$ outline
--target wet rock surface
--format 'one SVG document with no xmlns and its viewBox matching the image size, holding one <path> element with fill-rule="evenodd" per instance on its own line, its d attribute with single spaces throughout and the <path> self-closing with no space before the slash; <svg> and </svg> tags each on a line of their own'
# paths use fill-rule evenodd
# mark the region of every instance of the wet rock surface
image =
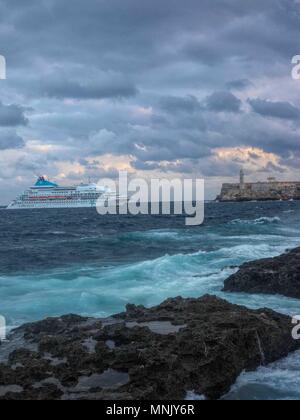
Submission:
<svg viewBox="0 0 300 420">
<path fill-rule="evenodd" d="M 31 399 L 61 399 L 66 400 L 129 399 L 184 399 L 189 390 L 215 400 L 226 393 L 242 371 L 255 369 L 260 365 L 269 363 L 286 356 L 300 347 L 300 342 L 292 339 L 291 332 L 292 326 L 290 318 L 266 309 L 254 311 L 234 305 L 213 296 L 205 296 L 198 299 L 170 299 L 156 307 L 148 309 L 141 306 L 128 305 L 126 312 L 104 320 L 90 319 L 72 315 L 50 319 L 26 325 L 14 331 L 7 342 L 0 345 L 0 399 L 10 400 Z"/>
<path fill-rule="evenodd" d="M 237 273 L 228 278 L 225 282 L 224 291 L 231 292 L 243 292 L 257 294 L 278 294 L 293 298 L 297 298 L 300 299 L 300 248 L 297 248 L 278 257 L 260 260 L 244 264 Z"/>
</svg>

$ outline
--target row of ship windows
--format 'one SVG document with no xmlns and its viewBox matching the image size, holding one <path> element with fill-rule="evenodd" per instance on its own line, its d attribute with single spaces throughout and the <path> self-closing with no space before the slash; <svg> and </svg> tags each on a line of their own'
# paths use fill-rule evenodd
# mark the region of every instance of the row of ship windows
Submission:
<svg viewBox="0 0 300 420">
<path fill-rule="evenodd" d="M 83 194 L 77 195 L 73 194 L 75 195 L 61 196 L 58 198 L 73 199 L 78 199 L 82 198 L 87 199 L 89 198 L 94 199 L 100 198 L 101 194 Z M 34 194 L 30 196 L 25 195 L 21 196 L 22 199 L 35 198 L 39 199 L 45 198 L 49 199 L 53 198 L 57 198 L 57 195 L 34 195 Z"/>
<path fill-rule="evenodd" d="M 71 197 L 25 197 L 20 199 L 19 201 L 26 202 L 31 202 L 36 201 L 34 202 L 45 201 L 81 201 L 92 200 L 96 200 L 100 197 L 96 197 L 92 196 L 93 197 L 77 197 L 79 198 Z"/>
<path fill-rule="evenodd" d="M 77 203 L 72 202 L 60 201 L 52 201 L 51 203 L 47 202 L 37 202 L 29 201 L 25 202 L 24 201 L 20 202 L 16 202 L 15 204 L 16 206 L 25 207 L 30 207 L 34 206 L 38 207 L 42 205 L 43 206 L 45 206 L 50 205 L 48 206 L 58 205 L 63 206 L 70 205 L 75 206 L 73 205 Z M 83 204 L 96 205 L 96 202 L 94 201 L 82 201 L 81 203 L 79 202 L 76 204 Z"/>
<path fill-rule="evenodd" d="M 72 204 L 77 203 L 73 200 L 61 199 L 57 199 L 55 200 L 26 200 L 16 201 L 17 204 L 26 204 L 30 205 L 35 204 L 45 204 L 50 203 L 48 204 L 59 203 L 64 204 L 68 203 Z M 78 203 L 83 202 L 95 202 L 98 200 L 92 199 L 80 199 L 82 200 L 77 200 Z"/>
</svg>

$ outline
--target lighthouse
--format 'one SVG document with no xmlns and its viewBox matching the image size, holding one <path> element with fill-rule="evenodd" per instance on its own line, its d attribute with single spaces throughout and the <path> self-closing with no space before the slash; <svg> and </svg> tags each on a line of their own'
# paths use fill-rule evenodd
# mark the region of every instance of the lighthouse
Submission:
<svg viewBox="0 0 300 420">
<path fill-rule="evenodd" d="M 244 190 L 245 182 L 245 176 L 243 168 L 241 168 L 240 173 L 240 189 L 241 191 Z"/>
</svg>

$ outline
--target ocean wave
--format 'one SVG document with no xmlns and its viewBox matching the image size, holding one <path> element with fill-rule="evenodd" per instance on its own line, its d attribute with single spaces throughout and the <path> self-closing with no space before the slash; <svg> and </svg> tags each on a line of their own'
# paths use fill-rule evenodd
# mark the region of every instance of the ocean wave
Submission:
<svg viewBox="0 0 300 420">
<path fill-rule="evenodd" d="M 272 257 L 279 255 L 286 250 L 287 243 L 282 242 L 272 243 L 259 243 L 255 242 L 252 244 L 246 243 L 230 247 L 231 246 L 221 248 L 216 250 L 212 253 L 215 258 L 220 259 L 224 259 L 230 261 L 235 261 L 236 265 L 240 265 L 245 262 L 263 258 Z"/>
<path fill-rule="evenodd" d="M 243 372 L 232 387 L 229 393 L 222 398 L 222 400 L 300 400 L 300 352 L 298 351 L 290 355 L 286 358 L 265 367 L 261 367 L 253 372 Z M 193 391 L 189 391 L 186 396 L 186 400 L 194 401 L 201 400 L 205 400 L 205 397 L 197 394 Z"/>
<path fill-rule="evenodd" d="M 198 230 L 151 230 L 149 231 L 133 232 L 121 235 L 121 239 L 126 240 L 133 240 L 142 241 L 147 240 L 164 241 L 168 241 L 185 242 L 188 240 L 194 241 L 198 239 L 205 242 L 206 244 L 211 242 L 215 243 L 215 241 L 236 241 L 241 242 L 245 241 L 245 235 L 230 235 L 225 231 L 221 233 L 213 233 L 207 230 L 200 231 Z M 276 239 L 279 240 L 286 238 L 284 236 L 273 234 L 247 234 L 247 239 L 263 241 L 268 242 L 268 240 Z"/>
<path fill-rule="evenodd" d="M 193 253 L 166 255 L 156 259 L 108 267 L 89 265 L 85 268 L 81 266 L 72 266 L 67 269 L 49 272 L 0 277 L 1 312 L 5 314 L 11 324 L 17 324 L 43 318 L 47 316 L 55 316 L 67 313 L 76 313 L 86 316 L 106 316 L 123 311 L 127 303 L 141 304 L 148 306 L 159 304 L 162 300 L 180 295 L 184 297 L 198 297 L 208 293 L 217 295 L 236 303 L 251 307 L 267 306 L 280 312 L 295 314 L 299 309 L 299 303 L 280 297 L 268 297 L 228 294 L 221 292 L 225 279 L 236 271 L 238 266 L 248 261 L 266 257 L 276 256 L 286 249 L 288 242 L 282 241 L 273 241 L 269 244 L 263 243 L 245 244 L 209 250 L 203 250 Z"/>
<path fill-rule="evenodd" d="M 299 351 L 292 354 L 286 358 L 270 365 L 266 367 L 260 367 L 257 371 L 244 373 L 239 377 L 236 383 L 232 388 L 228 395 L 223 398 L 229 400 L 241 400 L 245 399 L 252 400 L 300 400 L 300 353 Z"/>
<path fill-rule="evenodd" d="M 125 239 L 142 240 L 146 239 L 163 240 L 171 240 L 169 239 L 181 240 L 185 238 L 180 235 L 181 232 L 177 231 L 167 230 L 148 230 L 150 231 L 145 231 L 133 232 L 122 235 L 122 238 Z"/>
<path fill-rule="evenodd" d="M 235 224 L 258 225 L 270 224 L 279 223 L 281 222 L 281 218 L 277 216 L 273 217 L 261 217 L 253 220 L 245 219 L 236 219 L 230 222 L 231 224 Z"/>
<path fill-rule="evenodd" d="M 65 231 L 47 231 L 46 234 L 51 235 L 60 236 L 65 235 L 68 233 Z"/>
<path fill-rule="evenodd" d="M 291 240 L 295 239 L 295 236 L 299 238 L 300 238 L 300 229 L 298 229 L 294 226 L 295 227 L 287 227 L 279 228 L 279 230 L 285 233 L 290 235 Z"/>
<path fill-rule="evenodd" d="M 150 274 L 152 278 L 153 273 L 163 275 L 179 273 L 191 274 L 200 273 L 208 274 L 215 271 L 216 266 L 220 268 L 220 270 L 224 268 L 224 260 L 230 263 L 235 262 L 237 265 L 242 262 L 264 257 L 279 255 L 282 250 L 286 250 L 283 244 L 278 245 L 274 244 L 259 243 L 250 245 L 246 244 L 237 245 L 232 247 L 225 247 L 209 251 L 205 250 L 200 250 L 194 253 L 169 255 L 167 254 L 159 258 L 136 263 L 125 266 L 119 266 L 112 269 L 110 273 L 105 274 L 113 276 L 120 272 L 122 274 L 130 272 L 133 276 L 137 273 Z"/>
</svg>

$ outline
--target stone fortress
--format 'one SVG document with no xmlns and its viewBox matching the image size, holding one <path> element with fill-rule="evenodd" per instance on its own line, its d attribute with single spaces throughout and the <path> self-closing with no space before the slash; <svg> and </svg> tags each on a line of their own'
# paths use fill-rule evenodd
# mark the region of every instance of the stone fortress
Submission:
<svg viewBox="0 0 300 420">
<path fill-rule="evenodd" d="M 221 194 L 217 197 L 217 201 L 224 202 L 258 201 L 300 200 L 300 182 L 282 182 L 278 181 L 274 178 L 268 178 L 267 182 L 246 183 L 243 169 L 241 169 L 240 176 L 240 182 L 235 184 L 225 183 L 222 187 Z"/>
</svg>

